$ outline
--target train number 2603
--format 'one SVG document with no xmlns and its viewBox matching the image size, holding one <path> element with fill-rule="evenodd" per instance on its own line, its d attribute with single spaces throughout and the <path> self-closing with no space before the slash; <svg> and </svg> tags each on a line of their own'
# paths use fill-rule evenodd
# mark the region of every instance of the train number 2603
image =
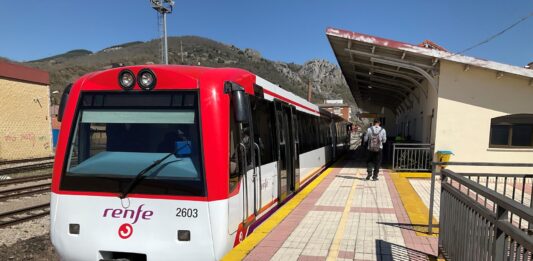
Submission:
<svg viewBox="0 0 533 261">
<path fill-rule="evenodd" d="M 177 211 L 176 216 L 179 217 L 197 218 L 198 216 L 198 211 L 197 209 L 185 208 L 177 208 L 176 211 Z"/>
</svg>

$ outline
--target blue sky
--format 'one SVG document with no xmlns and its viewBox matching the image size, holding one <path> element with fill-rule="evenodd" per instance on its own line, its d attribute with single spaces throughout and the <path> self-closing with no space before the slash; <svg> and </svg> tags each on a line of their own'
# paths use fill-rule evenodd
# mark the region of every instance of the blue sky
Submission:
<svg viewBox="0 0 533 261">
<path fill-rule="evenodd" d="M 243 48 L 247 47 L 255 49 L 268 59 L 300 63 L 317 58 L 335 61 L 324 31 L 329 26 L 393 39 L 410 43 L 418 43 L 428 38 L 451 51 L 460 51 L 498 32 L 529 13 L 533 12 L 533 1 L 527 0 L 502 1 L 492 0 L 403 1 L 311 0 L 277 0 L 261 1 L 241 0 L 207 1 L 203 0 L 187 1 L 176 0 L 176 7 L 168 22 L 169 35 L 196 35 L 206 37 Z M 47 0 L 29 0 L 25 1 L 0 1 L 0 56 L 20 61 L 37 59 L 65 52 L 74 49 L 85 49 L 96 51 L 113 45 L 131 41 L 146 41 L 159 37 L 156 14 L 150 7 L 148 0 Z M 473 56 L 521 66 L 533 61 L 533 17 L 487 44 L 465 54 Z"/>
</svg>

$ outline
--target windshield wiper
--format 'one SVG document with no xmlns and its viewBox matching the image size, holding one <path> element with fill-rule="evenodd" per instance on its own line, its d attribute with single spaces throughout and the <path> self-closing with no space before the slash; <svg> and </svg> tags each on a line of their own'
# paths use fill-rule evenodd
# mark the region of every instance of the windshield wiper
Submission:
<svg viewBox="0 0 533 261">
<path fill-rule="evenodd" d="M 152 169 L 160 164 L 168 158 L 173 155 L 176 155 L 173 153 L 169 153 L 169 154 L 160 159 L 155 161 L 150 165 L 142 170 L 135 176 L 121 193 L 119 197 L 120 199 L 124 199 L 132 190 L 143 177 L 144 173 L 145 174 Z"/>
</svg>

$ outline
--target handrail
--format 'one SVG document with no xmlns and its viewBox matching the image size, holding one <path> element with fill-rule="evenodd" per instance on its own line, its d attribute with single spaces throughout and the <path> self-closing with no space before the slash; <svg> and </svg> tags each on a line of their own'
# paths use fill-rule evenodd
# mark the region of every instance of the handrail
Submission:
<svg viewBox="0 0 533 261">
<path fill-rule="evenodd" d="M 492 201 L 497 205 L 506 209 L 526 220 L 533 223 L 533 209 L 529 208 L 490 189 L 485 187 L 450 170 L 445 169 L 441 172 L 444 179 L 448 177 L 461 184 L 466 186 L 471 190 L 488 199 Z"/>
<path fill-rule="evenodd" d="M 392 143 L 392 169 L 395 171 L 424 171 L 426 172 L 431 170 L 431 164 L 433 156 L 433 151 L 434 145 L 427 143 Z"/>
<path fill-rule="evenodd" d="M 258 144 L 254 142 L 254 145 L 257 152 L 258 160 L 258 164 L 256 164 L 259 171 L 258 170 L 259 178 L 259 208 L 263 207 L 262 206 L 262 177 L 261 166 L 262 162 L 261 157 L 261 153 L 260 148 Z M 254 176 L 254 193 L 257 186 L 255 183 L 256 182 L 256 178 Z M 255 196 L 254 201 L 254 203 L 257 199 L 257 195 L 253 195 Z M 255 213 L 253 214 L 257 215 L 257 210 L 255 207 Z M 254 167 L 254 171 L 255 173 L 255 169 Z"/>
<path fill-rule="evenodd" d="M 397 146 L 395 145 L 402 146 L 433 146 L 433 144 L 425 143 L 393 143 L 393 146 Z"/>
<path fill-rule="evenodd" d="M 492 173 L 471 173 L 455 172 L 455 173 L 463 176 L 476 177 L 496 177 L 521 178 L 533 178 L 533 174 L 512 174 Z"/>
<path fill-rule="evenodd" d="M 487 166 L 506 167 L 533 167 L 533 163 L 504 163 L 484 162 L 432 162 L 431 164 L 435 166 L 447 165 L 448 166 Z"/>
<path fill-rule="evenodd" d="M 432 235 L 433 223 L 434 195 L 435 188 L 436 168 L 438 166 L 481 166 L 504 167 L 533 167 L 533 163 L 505 163 L 483 162 L 451 162 L 431 162 L 431 169 L 432 171 L 430 193 L 429 211 L 428 224 L 428 233 Z M 508 174 L 510 175 L 500 174 L 496 174 L 466 173 L 462 173 L 462 175 L 478 176 L 495 177 L 529 177 L 529 174 L 523 174 L 523 176 Z"/>
<path fill-rule="evenodd" d="M 533 239 L 521 230 L 511 224 L 510 222 L 506 221 L 499 220 L 496 214 L 483 207 L 477 202 L 463 193 L 458 190 L 458 189 L 447 183 L 442 183 L 442 189 L 450 193 L 464 203 L 467 203 L 470 208 L 474 209 L 477 213 L 481 215 L 500 229 L 506 234 L 511 236 L 515 241 L 529 249 L 533 249 Z"/>
</svg>

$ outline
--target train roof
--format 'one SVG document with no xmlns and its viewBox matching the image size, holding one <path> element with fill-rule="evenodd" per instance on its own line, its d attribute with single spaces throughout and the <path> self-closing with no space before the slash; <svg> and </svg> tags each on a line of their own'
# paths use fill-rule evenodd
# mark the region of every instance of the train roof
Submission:
<svg viewBox="0 0 533 261">
<path fill-rule="evenodd" d="M 145 68 L 149 68 L 155 72 L 168 72 L 177 73 L 181 76 L 197 83 L 206 77 L 223 77 L 229 80 L 234 80 L 238 81 L 250 77 L 255 77 L 254 85 L 263 88 L 264 98 L 268 100 L 278 99 L 296 106 L 298 110 L 317 115 L 328 116 L 336 120 L 338 116 L 333 114 L 326 110 L 319 108 L 319 106 L 310 102 L 303 98 L 255 74 L 244 69 L 227 67 L 217 68 L 199 66 L 181 65 L 133 65 L 114 68 L 102 71 L 92 72 L 79 79 L 84 80 L 92 81 L 105 75 L 111 72 L 118 72 L 125 69 L 137 71 Z M 248 93 L 254 93 L 253 86 L 244 86 Z"/>
</svg>

